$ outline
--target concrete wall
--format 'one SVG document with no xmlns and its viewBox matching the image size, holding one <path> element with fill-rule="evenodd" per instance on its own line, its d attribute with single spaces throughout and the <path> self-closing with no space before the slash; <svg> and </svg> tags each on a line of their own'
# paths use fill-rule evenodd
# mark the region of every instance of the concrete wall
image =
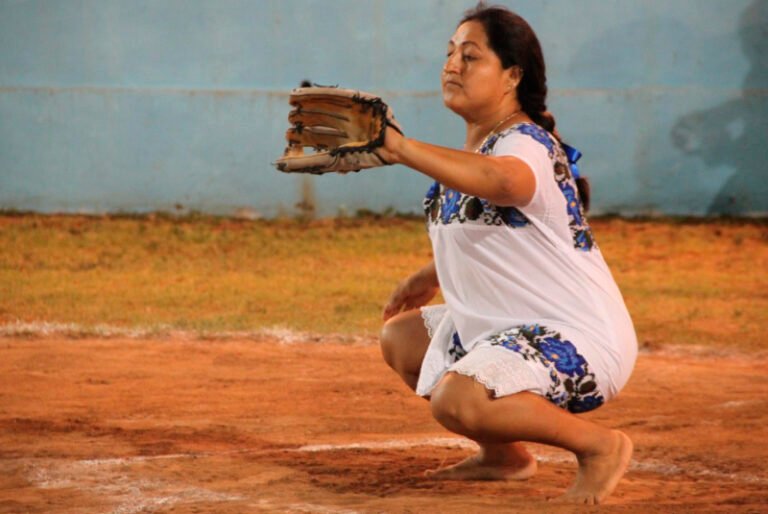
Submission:
<svg viewBox="0 0 768 514">
<path fill-rule="evenodd" d="M 314 196 L 319 216 L 358 209 L 416 211 L 429 180 L 400 166 L 353 175 L 306 178 L 279 174 L 269 163 L 282 152 L 287 110 L 287 91 L 302 79 L 375 91 L 385 96 L 410 136 L 454 147 L 463 141 L 463 122 L 441 105 L 439 75 L 447 42 L 462 11 L 472 3 L 465 0 L 208 0 L 0 0 L 0 208 L 42 211 L 98 212 L 191 209 L 226 215 L 245 208 L 266 216 L 295 213 L 302 196 Z M 629 214 L 768 214 L 768 0 L 520 0 L 506 3 L 528 19 L 541 38 L 549 68 L 550 106 L 566 139 L 585 153 L 580 167 L 593 181 L 595 211 Z"/>
</svg>

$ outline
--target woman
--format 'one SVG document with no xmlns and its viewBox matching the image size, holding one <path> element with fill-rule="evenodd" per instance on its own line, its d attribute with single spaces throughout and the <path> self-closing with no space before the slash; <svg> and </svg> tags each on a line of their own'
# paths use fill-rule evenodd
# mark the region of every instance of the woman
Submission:
<svg viewBox="0 0 768 514">
<path fill-rule="evenodd" d="M 617 394 L 629 378 L 636 356 L 636 335 L 620 293 L 596 245 L 583 211 L 587 193 L 582 180 L 576 181 L 545 104 L 547 89 L 543 56 L 536 36 L 525 20 L 503 8 L 487 7 L 481 3 L 464 17 L 449 42 L 442 78 L 443 103 L 467 122 L 464 150 L 453 150 L 408 139 L 389 128 L 381 155 L 390 163 L 402 163 L 436 180 L 425 201 L 434 260 L 400 283 L 384 308 L 381 341 L 384 359 L 414 391 L 429 399 L 434 417 L 447 429 L 478 442 L 480 453 L 452 467 L 430 472 L 436 478 L 469 479 L 527 479 L 536 472 L 536 461 L 519 442 L 526 441 L 551 445 L 573 451 L 580 465 L 576 481 L 563 497 L 567 501 L 598 503 L 610 494 L 627 468 L 633 447 L 626 434 L 601 427 L 573 414 L 594 409 Z M 446 305 L 424 307 L 441 288 Z"/>
</svg>

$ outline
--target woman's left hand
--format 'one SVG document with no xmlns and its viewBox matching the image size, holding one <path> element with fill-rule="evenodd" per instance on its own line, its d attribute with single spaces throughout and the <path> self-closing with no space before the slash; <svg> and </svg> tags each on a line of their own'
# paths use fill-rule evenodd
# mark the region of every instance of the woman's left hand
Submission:
<svg viewBox="0 0 768 514">
<path fill-rule="evenodd" d="M 435 297 L 439 289 L 439 284 L 434 261 L 432 261 L 399 284 L 388 300 L 383 310 L 382 315 L 383 320 L 386 321 L 397 314 L 402 310 L 409 310 L 418 308 L 427 304 Z"/>
</svg>

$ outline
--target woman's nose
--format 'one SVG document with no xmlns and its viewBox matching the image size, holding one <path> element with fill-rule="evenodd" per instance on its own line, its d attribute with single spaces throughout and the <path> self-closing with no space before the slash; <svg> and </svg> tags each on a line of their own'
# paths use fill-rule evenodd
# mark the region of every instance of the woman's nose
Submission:
<svg viewBox="0 0 768 514">
<path fill-rule="evenodd" d="M 453 55 L 448 56 L 445 62 L 443 69 L 443 73 L 452 73 L 459 74 L 460 72 L 461 61 L 460 56 L 457 57 L 455 51 Z"/>
</svg>

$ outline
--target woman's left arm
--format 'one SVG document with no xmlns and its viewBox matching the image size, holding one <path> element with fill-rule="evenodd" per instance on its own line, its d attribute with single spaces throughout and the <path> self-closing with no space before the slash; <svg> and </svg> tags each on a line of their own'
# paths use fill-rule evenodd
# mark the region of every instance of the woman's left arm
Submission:
<svg viewBox="0 0 768 514">
<path fill-rule="evenodd" d="M 402 164 L 414 169 L 436 180 L 445 186 L 469 195 L 483 198 L 498 206 L 508 206 L 523 207 L 532 200 L 536 185 L 534 173 L 524 161 L 512 156 L 489 156 L 433 145 L 405 137 L 388 127 L 384 148 L 379 150 L 384 158 L 392 164 Z"/>
</svg>

